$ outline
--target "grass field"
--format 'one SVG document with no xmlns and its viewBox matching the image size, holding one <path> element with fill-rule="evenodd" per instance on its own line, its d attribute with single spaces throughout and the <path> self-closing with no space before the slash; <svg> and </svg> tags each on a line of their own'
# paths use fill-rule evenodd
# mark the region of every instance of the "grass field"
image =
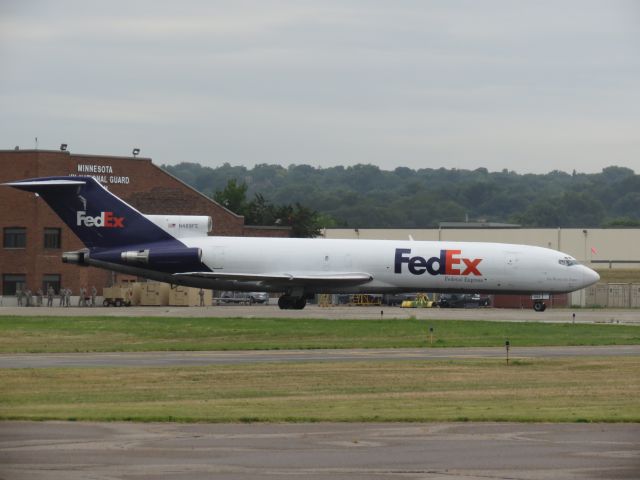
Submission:
<svg viewBox="0 0 640 480">
<path fill-rule="evenodd" d="M 597 358 L 518 360 L 508 367 L 500 360 L 320 362 L 157 368 L 88 368 L 0 369 L 0 419 L 29 419 L 241 422 L 246 421 L 290 422 L 319 421 L 521 421 L 547 422 L 640 421 L 640 357 Z M 501 346 L 507 338 L 515 346 L 640 344 L 640 327 L 619 325 L 554 324 L 441 320 L 338 320 L 290 319 L 114 317 L 0 317 L 0 352 L 87 352 L 128 351 L 426 347 L 429 343 L 429 327 L 434 327 L 434 347 Z"/>
<path fill-rule="evenodd" d="M 429 328 L 434 327 L 434 347 L 501 346 L 507 338 L 515 346 L 596 345 L 640 344 L 640 327 L 619 325 L 558 324 L 441 320 L 342 320 L 286 319 L 208 318 L 110 317 L 0 317 L 0 353 L 45 352 L 165 351 L 275 349 L 344 348 L 385 348 L 424 347 L 429 345 Z"/>
<path fill-rule="evenodd" d="M 640 358 L 618 358 L 554 359 L 518 361 L 508 366 L 497 360 L 416 361 L 390 361 L 382 362 L 269 364 L 199 367 L 143 368 L 0 369 L 0 419 L 25 419 L 244 422 L 249 421 L 284 422 L 323 421 L 520 421 L 551 422 L 640 422 Z"/>
</svg>

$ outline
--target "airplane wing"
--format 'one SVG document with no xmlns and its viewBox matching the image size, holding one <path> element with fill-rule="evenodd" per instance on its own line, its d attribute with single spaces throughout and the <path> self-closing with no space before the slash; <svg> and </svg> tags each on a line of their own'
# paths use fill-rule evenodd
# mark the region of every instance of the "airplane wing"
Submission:
<svg viewBox="0 0 640 480">
<path fill-rule="evenodd" d="M 177 276 L 185 276 L 244 282 L 259 282 L 267 284 L 290 285 L 315 285 L 320 284 L 324 285 L 328 284 L 336 286 L 358 285 L 370 282 L 374 278 L 371 274 L 359 272 L 329 272 L 307 273 L 267 273 L 263 274 L 241 273 L 217 272 L 187 272 L 173 274 Z"/>
</svg>

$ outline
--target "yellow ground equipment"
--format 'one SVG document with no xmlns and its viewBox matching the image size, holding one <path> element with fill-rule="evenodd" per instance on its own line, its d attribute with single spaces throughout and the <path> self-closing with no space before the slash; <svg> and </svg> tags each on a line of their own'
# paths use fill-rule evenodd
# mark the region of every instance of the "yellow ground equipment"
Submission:
<svg viewBox="0 0 640 480">
<path fill-rule="evenodd" d="M 401 308 L 432 308 L 435 302 L 429 298 L 425 293 L 419 293 L 414 300 L 406 300 L 401 303 Z"/>
<path fill-rule="evenodd" d="M 331 300 L 331 295 L 329 294 L 319 294 L 318 297 L 318 306 L 323 307 L 328 307 L 332 305 Z"/>
<path fill-rule="evenodd" d="M 360 294 L 351 295 L 349 304 L 355 306 L 380 306 L 382 303 L 382 298 L 380 295 Z"/>
</svg>

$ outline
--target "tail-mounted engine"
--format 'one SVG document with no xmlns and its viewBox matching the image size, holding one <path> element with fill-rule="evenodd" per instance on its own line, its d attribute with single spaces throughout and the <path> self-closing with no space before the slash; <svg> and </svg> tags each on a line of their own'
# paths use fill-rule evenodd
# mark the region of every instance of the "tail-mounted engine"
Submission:
<svg viewBox="0 0 640 480">
<path fill-rule="evenodd" d="M 80 250 L 78 251 L 64 252 L 62 255 L 62 262 L 72 264 L 83 266 L 88 266 L 89 253 L 88 250 Z"/>
<path fill-rule="evenodd" d="M 120 258 L 123 263 L 147 266 L 153 268 L 160 268 L 168 266 L 199 264 L 202 258 L 202 250 L 199 248 L 178 248 L 168 249 L 164 248 L 156 249 L 146 249 L 130 251 L 125 251 L 120 254 Z"/>
</svg>

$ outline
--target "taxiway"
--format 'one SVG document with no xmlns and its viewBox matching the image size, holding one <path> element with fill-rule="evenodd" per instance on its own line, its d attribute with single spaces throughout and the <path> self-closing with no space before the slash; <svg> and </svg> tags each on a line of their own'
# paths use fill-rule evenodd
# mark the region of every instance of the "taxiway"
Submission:
<svg viewBox="0 0 640 480">
<path fill-rule="evenodd" d="M 301 478 L 313 480 L 406 479 L 457 480 L 516 479 L 520 480 L 637 479 L 640 471 L 640 426 L 635 424 L 520 424 L 490 423 L 374 424 L 159 424 L 66 422 L 0 422 L 0 476 L 3 480 L 166 479 L 190 480 L 212 478 L 239 480 Z"/>
</svg>

